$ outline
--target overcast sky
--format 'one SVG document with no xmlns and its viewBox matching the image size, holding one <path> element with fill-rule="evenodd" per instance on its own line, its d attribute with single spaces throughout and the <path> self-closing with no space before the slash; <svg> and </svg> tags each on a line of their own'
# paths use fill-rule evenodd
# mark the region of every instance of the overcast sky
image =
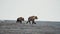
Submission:
<svg viewBox="0 0 60 34">
<path fill-rule="evenodd" d="M 28 17 L 34 15 L 38 16 L 39 19 L 37 20 L 42 20 L 55 21 L 60 21 L 60 0 L 0 0 L 0 19 L 3 20 L 8 20 L 6 19 L 12 20 L 16 20 L 18 16 L 19 18 L 21 16 L 25 18 L 26 21 Z"/>
</svg>

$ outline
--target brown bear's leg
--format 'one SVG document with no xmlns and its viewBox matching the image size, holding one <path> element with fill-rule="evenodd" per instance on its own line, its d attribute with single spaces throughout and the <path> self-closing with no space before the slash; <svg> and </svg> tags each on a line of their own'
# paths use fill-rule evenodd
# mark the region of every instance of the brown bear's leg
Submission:
<svg viewBox="0 0 60 34">
<path fill-rule="evenodd" d="M 28 22 L 27 20 L 26 25 Z"/>
<path fill-rule="evenodd" d="M 34 20 L 33 19 L 32 24 L 36 24 Z"/>
<path fill-rule="evenodd" d="M 27 21 L 26 25 L 28 22 L 31 24 L 30 21 Z"/>
<path fill-rule="evenodd" d="M 19 21 L 16 21 L 17 24 Z"/>
<path fill-rule="evenodd" d="M 22 21 L 19 22 L 22 24 Z"/>
<path fill-rule="evenodd" d="M 17 19 L 16 23 L 20 22 L 19 21 L 19 19 Z"/>
<path fill-rule="evenodd" d="M 31 24 L 30 20 L 29 23 Z"/>
</svg>

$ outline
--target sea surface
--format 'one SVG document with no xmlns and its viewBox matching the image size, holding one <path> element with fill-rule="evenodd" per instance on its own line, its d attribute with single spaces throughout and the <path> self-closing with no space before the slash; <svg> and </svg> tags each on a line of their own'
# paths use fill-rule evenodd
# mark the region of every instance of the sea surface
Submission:
<svg viewBox="0 0 60 34">
<path fill-rule="evenodd" d="M 3 20 L 5 21 L 0 21 L 0 34 L 60 34 L 60 22 L 52 21 L 36 21 L 36 24 L 30 24 L 28 23 L 27 25 L 25 20 L 21 25 L 20 23 L 16 23 L 16 20 Z"/>
</svg>

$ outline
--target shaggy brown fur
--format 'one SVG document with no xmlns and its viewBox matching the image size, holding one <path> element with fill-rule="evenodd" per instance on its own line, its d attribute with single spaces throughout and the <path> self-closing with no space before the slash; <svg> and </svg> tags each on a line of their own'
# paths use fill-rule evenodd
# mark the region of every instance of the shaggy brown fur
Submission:
<svg viewBox="0 0 60 34">
<path fill-rule="evenodd" d="M 32 21 L 32 24 L 37 24 L 35 23 L 35 19 L 38 19 L 38 17 L 36 16 L 30 16 L 28 19 L 27 24 L 29 21 L 30 25 Z"/>
<path fill-rule="evenodd" d="M 19 19 L 18 17 L 16 22 L 18 22 L 22 23 L 23 20 L 24 22 L 24 18 L 23 17 L 19 17 Z"/>
</svg>

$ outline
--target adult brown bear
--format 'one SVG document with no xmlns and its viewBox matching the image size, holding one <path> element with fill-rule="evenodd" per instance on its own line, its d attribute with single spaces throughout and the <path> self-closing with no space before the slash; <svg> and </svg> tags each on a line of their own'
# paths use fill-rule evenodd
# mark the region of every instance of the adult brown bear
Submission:
<svg viewBox="0 0 60 34">
<path fill-rule="evenodd" d="M 37 24 L 35 23 L 35 19 L 38 19 L 38 17 L 36 16 L 30 16 L 28 19 L 27 23 L 26 24 L 29 22 L 31 24 L 32 21 L 32 24 Z"/>
<path fill-rule="evenodd" d="M 18 17 L 16 22 L 18 22 L 22 23 L 23 20 L 24 22 L 24 18 L 23 17 L 19 17 L 19 19 Z"/>
</svg>

